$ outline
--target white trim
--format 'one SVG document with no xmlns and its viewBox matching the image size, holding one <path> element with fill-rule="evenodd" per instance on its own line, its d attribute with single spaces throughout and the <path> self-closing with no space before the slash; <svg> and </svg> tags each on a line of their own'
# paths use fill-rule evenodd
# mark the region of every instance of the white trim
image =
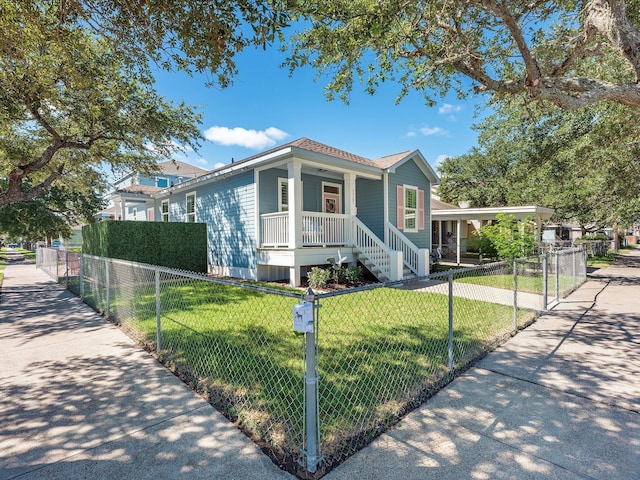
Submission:
<svg viewBox="0 0 640 480">
<path fill-rule="evenodd" d="M 155 186 L 159 188 L 168 188 L 170 185 L 168 177 L 164 177 L 156 176 L 155 181 L 156 185 Z M 160 180 L 162 180 L 166 181 L 166 185 L 164 186 L 162 186 L 158 185 L 158 184 Z"/>
<path fill-rule="evenodd" d="M 342 213 L 342 184 L 322 181 L 322 202 L 321 211 L 324 213 Z M 327 198 L 333 198 L 337 199 L 338 205 L 337 211 L 331 212 L 325 212 L 325 202 Z M 336 187 L 339 193 L 330 193 L 325 191 L 325 187 Z"/>
<path fill-rule="evenodd" d="M 168 199 L 162 199 L 160 205 L 160 221 L 165 223 L 165 218 L 164 220 L 165 214 L 166 216 L 166 222 L 170 222 L 170 200 Z M 166 214 L 163 210 L 163 205 L 165 205 L 166 203 L 167 209 Z"/>
<path fill-rule="evenodd" d="M 288 182 L 288 178 L 282 177 L 278 177 L 278 208 L 277 212 L 285 212 L 289 210 L 290 202 L 289 187 Z M 287 189 L 287 202 L 286 206 L 287 206 L 286 210 L 282 208 L 284 205 L 282 195 L 282 190 L 283 184 Z"/>
<path fill-rule="evenodd" d="M 389 223 L 389 190 L 388 192 L 389 184 L 389 177 L 387 173 L 383 173 L 383 203 L 384 201 L 383 210 L 383 215 L 384 219 L 383 224 Z M 383 240 L 387 245 L 389 242 L 389 237 L 387 229 L 385 227 L 384 232 L 384 236 Z"/>
<path fill-rule="evenodd" d="M 197 222 L 197 217 L 196 196 L 196 191 L 188 193 L 185 196 L 185 222 L 189 223 L 193 223 Z M 190 215 L 189 210 L 188 212 L 189 197 L 193 197 L 193 222 L 189 222 Z"/>
<path fill-rule="evenodd" d="M 419 188 L 415 186 L 405 184 L 403 185 L 404 203 L 404 220 L 403 231 L 406 233 L 416 233 L 419 231 L 418 212 Z M 407 190 L 411 190 L 415 191 L 415 207 L 408 207 L 406 199 L 407 199 Z M 407 227 L 407 220 L 413 218 L 414 222 L 414 227 Z M 413 210 L 413 215 L 408 215 L 408 210 Z"/>
<path fill-rule="evenodd" d="M 254 187 L 253 192 L 254 190 L 254 244 L 256 248 L 260 245 L 262 236 L 261 226 L 261 222 L 260 201 L 259 203 L 260 195 L 259 191 L 260 189 L 260 174 L 258 170 L 254 170 L 254 181 L 253 183 Z"/>
<path fill-rule="evenodd" d="M 514 215 L 518 218 L 522 218 L 528 216 L 537 216 L 544 220 L 548 219 L 556 212 L 550 208 L 535 206 L 515 206 L 513 207 L 495 207 L 473 208 L 461 208 L 442 210 L 432 210 L 431 215 L 433 220 L 455 220 L 460 219 L 465 220 L 487 220 L 494 219 L 496 214 L 501 213 L 509 213 Z"/>
</svg>

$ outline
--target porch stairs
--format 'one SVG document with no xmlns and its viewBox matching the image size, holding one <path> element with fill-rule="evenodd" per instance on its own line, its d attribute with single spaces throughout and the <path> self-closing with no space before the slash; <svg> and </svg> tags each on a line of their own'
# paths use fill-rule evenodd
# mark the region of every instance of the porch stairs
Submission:
<svg viewBox="0 0 640 480">
<path fill-rule="evenodd" d="M 403 234 L 389 224 L 387 227 L 390 245 L 386 244 L 381 240 L 365 225 L 358 219 L 354 217 L 355 245 L 354 249 L 358 260 L 381 282 L 413 278 L 419 275 L 428 273 L 428 263 L 420 260 L 428 257 L 428 250 L 415 247 Z"/>
</svg>

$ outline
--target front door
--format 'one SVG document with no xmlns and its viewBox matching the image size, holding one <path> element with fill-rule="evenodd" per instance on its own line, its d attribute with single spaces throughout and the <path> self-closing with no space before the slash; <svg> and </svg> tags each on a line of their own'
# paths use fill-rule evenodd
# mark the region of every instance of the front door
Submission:
<svg viewBox="0 0 640 480">
<path fill-rule="evenodd" d="M 322 186 L 323 190 L 323 213 L 329 213 L 336 214 L 341 213 L 341 185 L 331 183 L 323 182 Z"/>
</svg>

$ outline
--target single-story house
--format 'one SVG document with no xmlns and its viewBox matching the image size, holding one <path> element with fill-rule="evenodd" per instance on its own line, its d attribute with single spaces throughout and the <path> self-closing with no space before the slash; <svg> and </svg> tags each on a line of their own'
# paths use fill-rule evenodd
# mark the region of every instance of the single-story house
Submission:
<svg viewBox="0 0 640 480">
<path fill-rule="evenodd" d="M 423 275 L 429 273 L 429 254 L 432 239 L 430 197 L 431 187 L 439 182 L 437 175 L 418 149 L 374 159 L 365 158 L 306 138 L 302 138 L 259 154 L 152 192 L 137 192 L 135 199 L 130 198 L 131 192 L 117 191 L 110 195 L 115 205 L 121 204 L 122 219 L 131 219 L 133 200 L 145 202 L 146 220 L 180 222 L 205 222 L 208 228 L 208 262 L 211 273 L 258 280 L 287 280 L 296 287 L 313 265 L 328 265 L 328 258 L 342 258 L 346 264 L 359 261 L 381 280 L 397 280 L 413 275 Z M 141 219 L 136 209 L 136 220 Z"/>
</svg>

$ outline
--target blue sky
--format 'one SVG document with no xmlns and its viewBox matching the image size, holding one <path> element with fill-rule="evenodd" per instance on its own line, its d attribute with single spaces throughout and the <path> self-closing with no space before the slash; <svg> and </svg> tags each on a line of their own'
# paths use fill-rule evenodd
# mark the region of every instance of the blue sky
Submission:
<svg viewBox="0 0 640 480">
<path fill-rule="evenodd" d="M 207 139 L 198 152 L 189 152 L 175 158 L 209 170 L 228 164 L 233 159 L 240 160 L 278 145 L 304 137 L 369 158 L 375 158 L 412 149 L 419 149 L 435 169 L 441 158 L 465 154 L 476 143 L 477 136 L 470 126 L 476 122 L 473 99 L 459 100 L 453 95 L 442 100 L 434 107 L 427 107 L 417 94 L 408 95 L 397 106 L 394 102 L 400 87 L 393 84 L 386 85 L 373 96 L 365 93 L 363 87 L 356 84 L 348 106 L 338 99 L 330 102 L 325 99 L 323 78 L 314 82 L 316 72 L 310 69 L 296 71 L 291 78 L 287 70 L 279 67 L 285 56 L 275 49 L 243 51 L 236 59 L 239 73 L 230 87 L 222 89 L 205 86 L 207 78 L 203 76 L 190 77 L 182 73 L 157 72 L 156 77 L 156 89 L 166 98 L 196 106 L 203 115 L 202 131 Z"/>
</svg>

